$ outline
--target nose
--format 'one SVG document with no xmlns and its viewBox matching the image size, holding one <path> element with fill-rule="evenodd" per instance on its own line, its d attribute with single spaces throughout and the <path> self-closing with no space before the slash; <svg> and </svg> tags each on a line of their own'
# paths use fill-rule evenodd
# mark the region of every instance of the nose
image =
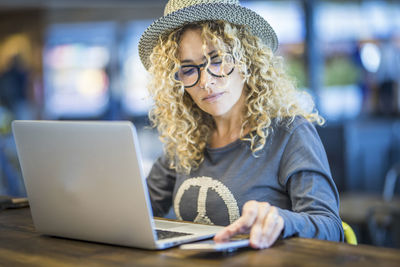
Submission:
<svg viewBox="0 0 400 267">
<path fill-rule="evenodd" d="M 205 89 L 207 90 L 210 77 L 210 75 L 206 69 L 205 67 L 201 68 L 200 71 L 199 75 L 200 75 L 199 81 L 199 85 L 201 89 Z"/>
</svg>

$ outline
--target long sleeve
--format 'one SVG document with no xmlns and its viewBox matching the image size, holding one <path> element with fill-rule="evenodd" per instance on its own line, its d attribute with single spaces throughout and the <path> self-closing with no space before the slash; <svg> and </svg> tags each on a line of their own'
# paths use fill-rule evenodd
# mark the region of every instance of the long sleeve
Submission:
<svg viewBox="0 0 400 267">
<path fill-rule="evenodd" d="M 302 237 L 323 239 L 335 241 L 342 241 L 344 236 L 339 215 L 339 198 L 338 193 L 330 172 L 328 163 L 323 146 L 315 129 L 310 123 L 304 123 L 295 129 L 289 139 L 281 160 L 280 173 L 281 182 L 285 185 L 291 202 L 291 210 L 283 209 L 278 210 L 280 214 L 284 219 L 285 223 L 283 237 L 297 236 Z"/>
<path fill-rule="evenodd" d="M 167 158 L 163 155 L 164 156 L 159 157 L 152 167 L 147 179 L 147 184 L 149 191 L 153 212 L 153 215 L 161 217 L 165 215 L 169 210 L 172 204 L 172 198 L 176 177 L 175 171 L 170 169 Z"/>
<path fill-rule="evenodd" d="M 285 223 L 283 237 L 297 236 L 301 237 L 314 238 L 336 241 L 342 241 L 344 237 L 340 218 L 338 214 L 338 203 L 332 186 L 325 177 L 311 172 L 301 172 L 292 176 L 288 186 L 292 203 L 292 211 L 281 209 L 279 211 L 280 215 L 284 218 Z"/>
</svg>

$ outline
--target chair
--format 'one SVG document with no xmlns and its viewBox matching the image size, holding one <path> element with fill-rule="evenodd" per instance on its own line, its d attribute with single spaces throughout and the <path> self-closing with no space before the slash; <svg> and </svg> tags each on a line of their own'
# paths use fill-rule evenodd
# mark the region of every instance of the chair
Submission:
<svg viewBox="0 0 400 267">
<path fill-rule="evenodd" d="M 390 168 L 385 177 L 383 194 L 383 198 L 385 205 L 382 205 L 371 207 L 368 213 L 368 227 L 369 235 L 373 244 L 379 246 L 400 248 L 400 207 L 393 202 L 393 199 L 397 181 L 400 176 L 400 162 Z"/>
<path fill-rule="evenodd" d="M 373 244 L 379 246 L 387 247 L 400 248 L 400 207 L 393 206 L 388 206 L 374 207 L 370 209 L 369 216 L 368 225 L 369 235 Z"/>
<path fill-rule="evenodd" d="M 347 223 L 343 222 L 342 221 L 342 226 L 344 231 L 345 241 L 349 244 L 353 245 L 357 245 L 357 239 L 355 234 L 352 228 Z"/>
<path fill-rule="evenodd" d="M 387 202 L 391 201 L 393 198 L 396 186 L 396 182 L 397 180 L 400 176 L 400 162 L 398 162 L 398 163 L 392 166 L 387 173 L 385 177 L 384 187 L 383 194 L 383 199 Z"/>
</svg>

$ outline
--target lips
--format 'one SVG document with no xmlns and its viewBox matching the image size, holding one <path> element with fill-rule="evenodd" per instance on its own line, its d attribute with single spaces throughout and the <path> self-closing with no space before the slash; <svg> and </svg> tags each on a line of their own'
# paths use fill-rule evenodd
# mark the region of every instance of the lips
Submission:
<svg viewBox="0 0 400 267">
<path fill-rule="evenodd" d="M 224 93 L 225 92 L 220 92 L 222 93 L 216 93 L 208 95 L 202 99 L 203 101 L 212 102 L 213 102 L 220 98 Z"/>
</svg>

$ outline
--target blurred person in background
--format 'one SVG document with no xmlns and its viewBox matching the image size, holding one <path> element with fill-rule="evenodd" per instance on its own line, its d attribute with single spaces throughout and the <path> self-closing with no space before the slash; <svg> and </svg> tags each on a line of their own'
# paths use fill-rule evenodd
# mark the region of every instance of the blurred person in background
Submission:
<svg viewBox="0 0 400 267">
<path fill-rule="evenodd" d="M 296 90 L 291 80 L 285 73 L 282 58 L 274 54 L 278 45 L 276 34 L 267 21 L 253 11 L 243 7 L 236 0 L 170 0 L 166 6 L 164 16 L 157 20 L 144 32 L 139 43 L 139 52 L 142 62 L 151 75 L 149 88 L 155 103 L 150 113 L 150 119 L 157 128 L 165 145 L 164 153 L 154 164 L 147 179 L 154 216 L 164 216 L 173 206 L 177 219 L 227 226 L 213 238 L 218 242 L 224 242 L 235 234 L 250 233 L 250 245 L 255 248 L 268 248 L 280 237 L 285 238 L 296 236 L 338 241 L 343 240 L 343 231 L 339 214 L 339 196 L 331 175 L 325 151 L 313 124 L 323 125 L 324 120 L 317 112 L 309 95 Z"/>
<path fill-rule="evenodd" d="M 18 54 L 11 58 L 7 69 L 0 74 L 0 194 L 15 196 L 25 196 L 25 189 L 23 185 L 22 178 L 19 168 L 14 140 L 11 131 L 11 122 L 15 119 L 29 119 L 33 116 L 28 97 L 29 74 L 21 56 Z"/>
<path fill-rule="evenodd" d="M 28 94 L 29 86 L 29 74 L 28 70 L 25 66 L 21 56 L 17 54 L 10 61 L 9 66 L 4 72 L 0 74 L 0 101 L 1 105 L 9 110 L 13 115 L 14 119 L 28 119 L 32 117 L 32 112 L 30 108 L 30 103 Z"/>
</svg>

